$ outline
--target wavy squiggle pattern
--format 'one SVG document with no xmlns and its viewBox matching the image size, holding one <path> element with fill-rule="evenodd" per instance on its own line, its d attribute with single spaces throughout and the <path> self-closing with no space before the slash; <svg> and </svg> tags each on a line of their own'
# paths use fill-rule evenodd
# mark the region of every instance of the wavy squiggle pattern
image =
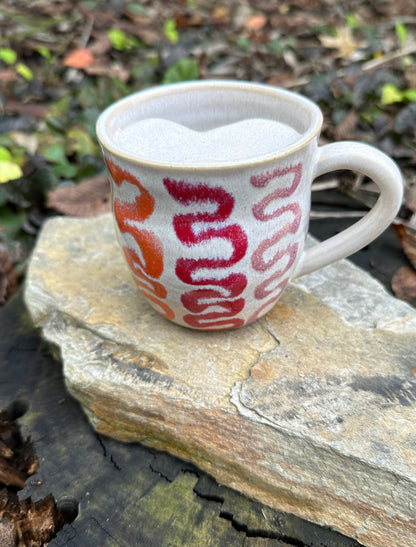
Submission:
<svg viewBox="0 0 416 547">
<path fill-rule="evenodd" d="M 296 201 L 283 205 L 271 211 L 274 202 L 279 204 L 281 199 L 291 197 L 299 186 L 302 176 L 302 164 L 298 163 L 294 165 L 251 177 L 250 182 L 254 187 L 261 188 L 268 186 L 271 182 L 288 175 L 293 175 L 290 185 L 277 188 L 253 206 L 252 211 L 255 218 L 262 222 L 275 221 L 284 215 L 288 218 L 285 224 L 276 231 L 269 237 L 262 240 L 251 256 L 251 262 L 253 269 L 262 273 L 267 272 L 277 266 L 269 276 L 255 287 L 254 295 L 257 300 L 263 300 L 268 298 L 253 315 L 249 318 L 248 322 L 253 321 L 261 315 L 263 311 L 271 305 L 279 298 L 289 281 L 289 277 L 286 275 L 294 264 L 298 251 L 298 242 L 290 243 L 283 247 L 279 244 L 285 236 L 297 233 L 301 222 L 302 212 L 300 203 Z"/>
<path fill-rule="evenodd" d="M 136 187 L 140 192 L 135 198 L 134 202 L 124 202 L 118 198 L 114 199 L 114 214 L 120 232 L 132 235 L 141 252 L 142 257 L 134 250 L 127 246 L 123 246 L 123 252 L 132 272 L 134 280 L 143 295 L 159 308 L 160 313 L 168 319 L 174 319 L 175 315 L 173 311 L 162 299 L 166 298 L 167 294 L 166 288 L 158 281 L 164 270 L 163 255 L 163 247 L 161 241 L 153 232 L 138 227 L 132 222 L 143 222 L 153 214 L 155 202 L 148 190 L 144 188 L 138 179 L 106 158 L 107 167 L 116 186 L 120 187 L 124 182 Z"/>
<path fill-rule="evenodd" d="M 202 258 L 178 258 L 175 271 L 178 278 L 185 283 L 202 287 L 185 293 L 181 297 L 182 304 L 190 313 L 184 315 L 183 320 L 190 326 L 201 329 L 213 329 L 237 327 L 244 325 L 244 320 L 235 316 L 244 309 L 245 299 L 240 296 L 247 285 L 247 277 L 242 273 L 227 273 L 227 269 L 235 265 L 245 256 L 248 246 L 247 235 L 239 224 L 224 224 L 230 216 L 234 206 L 234 197 L 221 187 L 211 187 L 204 183 L 194 184 L 165 178 L 163 182 L 170 195 L 177 202 L 185 207 L 208 204 L 215 204 L 215 210 L 211 212 L 202 211 L 174 215 L 173 226 L 179 241 L 187 247 L 202 246 L 219 238 L 231 243 L 232 253 L 230 257 Z M 211 277 L 207 274 L 210 270 L 217 275 Z M 224 269 L 224 277 L 217 276 Z M 224 310 L 208 310 L 213 307 Z"/>
</svg>

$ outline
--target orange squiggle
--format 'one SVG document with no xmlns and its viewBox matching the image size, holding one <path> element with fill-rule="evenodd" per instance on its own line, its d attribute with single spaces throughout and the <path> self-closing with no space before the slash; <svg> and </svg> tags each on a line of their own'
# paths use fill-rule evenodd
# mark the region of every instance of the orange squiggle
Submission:
<svg viewBox="0 0 416 547">
<path fill-rule="evenodd" d="M 141 184 L 139 180 L 130 173 L 107 159 L 105 160 L 114 184 L 119 188 L 124 182 L 133 185 L 141 192 L 135 196 L 134 202 L 124 202 L 118 198 L 114 199 L 113 208 L 116 222 L 121 233 L 131 235 L 141 251 L 142 259 L 135 250 L 123 245 L 123 250 L 126 260 L 130 267 L 135 282 L 142 294 L 154 304 L 160 308 L 159 312 L 169 319 L 174 319 L 175 315 L 172 309 L 164 302 L 160 300 L 166 298 L 167 290 L 160 282 L 156 281 L 162 274 L 164 269 L 163 254 L 163 246 L 160 240 L 153 232 L 137 227 L 137 222 L 143 222 L 152 215 L 155 205 L 155 200 L 148 190 Z"/>
</svg>

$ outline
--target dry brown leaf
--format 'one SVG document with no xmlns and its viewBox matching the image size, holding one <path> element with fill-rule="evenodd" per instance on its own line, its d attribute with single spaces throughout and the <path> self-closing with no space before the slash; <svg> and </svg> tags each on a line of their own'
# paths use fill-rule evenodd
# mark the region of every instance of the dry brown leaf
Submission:
<svg viewBox="0 0 416 547">
<path fill-rule="evenodd" d="M 80 69 L 84 69 L 91 65 L 94 61 L 94 57 L 90 50 L 86 49 L 78 49 L 69 53 L 63 60 L 63 65 L 69 67 Z"/>
<path fill-rule="evenodd" d="M 358 120 L 358 117 L 355 111 L 350 111 L 343 119 L 335 128 L 335 140 L 348 140 L 352 139 L 356 136 L 356 132 Z"/>
<path fill-rule="evenodd" d="M 278 71 L 280 72 L 271 73 L 267 81 L 267 84 L 272 86 L 276 86 L 285 87 L 288 81 L 293 78 L 293 72 L 287 71 Z"/>
<path fill-rule="evenodd" d="M 10 83 L 14 81 L 18 78 L 18 76 L 15 70 L 7 69 L 5 70 L 0 71 L 0 82 L 4 84 Z"/>
<path fill-rule="evenodd" d="M 406 207 L 413 213 L 416 213 L 416 183 L 415 185 L 408 187 L 406 192 L 405 203 Z"/>
<path fill-rule="evenodd" d="M 145 44 L 151 46 L 155 44 L 159 39 L 159 35 L 158 32 L 150 28 L 144 28 L 142 29 L 137 29 L 136 34 L 139 39 Z"/>
<path fill-rule="evenodd" d="M 330 49 L 338 49 L 338 56 L 347 59 L 351 59 L 354 55 L 360 45 L 354 38 L 351 32 L 351 29 L 347 26 L 337 28 L 336 32 L 336 36 L 330 36 L 324 35 L 318 36 L 323 46 Z"/>
<path fill-rule="evenodd" d="M 89 46 L 89 50 L 95 58 L 103 55 L 107 53 L 112 49 L 112 45 L 107 33 L 101 32 L 97 37 Z"/>
<path fill-rule="evenodd" d="M 12 100 L 8 100 L 5 106 L 5 111 L 21 115 L 25 115 L 43 119 L 46 118 L 49 108 L 49 106 L 45 104 L 31 103 L 24 103 L 17 101 Z"/>
<path fill-rule="evenodd" d="M 392 224 L 392 227 L 399 241 L 403 248 L 404 252 L 414 268 L 416 269 L 416 232 L 407 227 L 402 224 L 395 223 L 397 224 Z"/>
<path fill-rule="evenodd" d="M 120 64 L 116 63 L 108 64 L 103 61 L 102 64 L 97 64 L 95 63 L 85 68 L 85 72 L 89 75 L 101 76 L 103 75 L 107 76 L 112 79 L 117 78 L 124 83 L 128 80 L 130 76 L 130 72 Z"/>
<path fill-rule="evenodd" d="M 4 247 L 0 247 L 0 306 L 5 303 L 8 298 L 17 290 L 19 283 L 18 276 L 14 268 L 14 257 L 11 256 L 8 250 Z"/>
<path fill-rule="evenodd" d="M 218 7 L 214 7 L 212 11 L 212 15 L 213 19 L 219 19 L 228 18 L 230 14 L 230 7 L 228 6 L 216 6 Z"/>
<path fill-rule="evenodd" d="M 394 275 L 391 283 L 392 289 L 396 297 L 403 300 L 410 302 L 416 301 L 416 271 L 410 267 L 404 266 L 399 269 Z"/>
<path fill-rule="evenodd" d="M 66 215 L 80 217 L 91 217 L 111 210 L 110 188 L 110 184 L 106 176 L 101 176 L 86 180 L 76 185 L 67 187 L 58 187 L 49 194 L 47 202 L 47 207 L 55 210 Z"/>
<path fill-rule="evenodd" d="M 175 19 L 176 25 L 178 29 L 182 30 L 191 27 L 197 27 L 203 25 L 206 18 L 200 13 L 195 12 L 191 13 L 180 13 L 176 14 Z"/>
</svg>

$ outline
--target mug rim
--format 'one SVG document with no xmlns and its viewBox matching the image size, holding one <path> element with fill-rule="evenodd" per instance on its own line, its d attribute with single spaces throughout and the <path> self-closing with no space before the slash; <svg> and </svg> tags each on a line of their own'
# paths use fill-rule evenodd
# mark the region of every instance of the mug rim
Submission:
<svg viewBox="0 0 416 547">
<path fill-rule="evenodd" d="M 287 157 L 305 148 L 313 139 L 319 135 L 323 121 L 323 116 L 319 106 L 305 96 L 286 89 L 265 84 L 234 80 L 196 80 L 164 85 L 154 86 L 131 94 L 115 102 L 105 109 L 99 116 L 96 123 L 96 133 L 99 142 L 104 151 L 110 152 L 113 157 L 144 167 L 156 169 L 164 169 L 169 168 L 186 172 L 194 171 L 194 172 L 236 169 L 258 166 Z M 198 162 L 190 164 L 175 162 L 169 162 L 157 161 L 138 157 L 117 147 L 107 130 L 107 123 L 121 110 L 129 107 L 136 102 L 138 98 L 145 100 L 160 96 L 183 89 L 199 89 L 197 88 L 214 89 L 243 89 L 258 93 L 264 93 L 278 97 L 283 97 L 288 101 L 293 101 L 294 106 L 301 104 L 305 110 L 310 110 L 311 120 L 307 128 L 295 142 L 281 150 L 248 159 L 227 161 L 219 163 L 209 162 Z"/>
</svg>

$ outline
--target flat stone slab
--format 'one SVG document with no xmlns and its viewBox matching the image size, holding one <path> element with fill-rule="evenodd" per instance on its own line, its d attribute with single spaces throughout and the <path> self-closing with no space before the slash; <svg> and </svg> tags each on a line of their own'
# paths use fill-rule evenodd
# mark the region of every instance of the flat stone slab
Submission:
<svg viewBox="0 0 416 547">
<path fill-rule="evenodd" d="M 345 260 L 292 283 L 274 309 L 256 323 L 234 331 L 200 332 L 180 327 L 159 316 L 138 292 L 116 241 L 111 214 L 89 219 L 56 218 L 46 222 L 30 262 L 25 293 L 26 303 L 35 323 L 42 328 L 43 336 L 60 349 L 67 388 L 79 400 L 95 430 L 122 441 L 138 441 L 193 462 L 220 482 L 273 507 L 335 529 L 369 547 L 416 546 L 416 310 L 388 295 L 375 280 Z"/>
</svg>

